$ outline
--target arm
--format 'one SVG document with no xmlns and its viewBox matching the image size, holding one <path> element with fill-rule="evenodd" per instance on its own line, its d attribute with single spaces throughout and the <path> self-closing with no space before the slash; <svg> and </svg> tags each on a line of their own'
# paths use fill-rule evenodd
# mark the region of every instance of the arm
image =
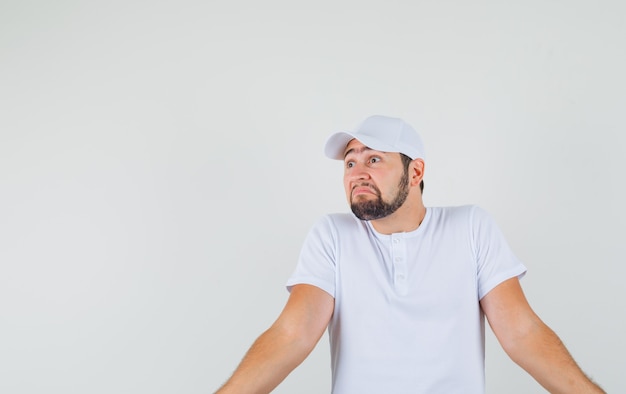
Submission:
<svg viewBox="0 0 626 394">
<path fill-rule="evenodd" d="M 531 308 L 526 299 L 517 278 L 512 278 L 502 283 L 489 292 L 481 301 L 481 306 L 495 335 L 505 351 L 511 359 L 525 370 L 547 390 L 552 393 L 605 393 L 602 389 L 593 383 L 581 370 L 558 337 L 548 326 L 544 324 Z"/>
<path fill-rule="evenodd" d="M 255 341 L 232 376 L 216 394 L 269 393 L 296 367 L 309 355 L 321 337 L 331 318 L 334 308 L 334 300 L 332 296 L 315 286 L 301 284 L 293 287 L 287 304 L 274 324 Z"/>
</svg>

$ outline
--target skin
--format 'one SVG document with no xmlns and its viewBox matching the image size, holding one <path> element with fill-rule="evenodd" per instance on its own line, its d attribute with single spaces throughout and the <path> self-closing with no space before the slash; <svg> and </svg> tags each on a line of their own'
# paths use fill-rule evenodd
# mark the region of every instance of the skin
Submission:
<svg viewBox="0 0 626 394">
<path fill-rule="evenodd" d="M 525 370 L 550 393 L 605 393 L 602 389 L 590 380 L 578 366 L 556 334 L 534 313 L 526 299 L 517 278 L 512 278 L 497 286 L 480 301 L 481 306 L 493 331 L 502 347 L 512 360 Z"/>
<path fill-rule="evenodd" d="M 558 337 L 534 312 L 527 301 L 517 278 L 511 278 L 497 286 L 480 300 L 480 304 L 499 342 L 510 358 L 530 374 L 540 384 L 551 393 L 577 394 L 604 393 L 602 389 L 591 381 L 578 366 Z M 256 340 L 232 376 L 217 393 L 222 394 L 269 393 L 295 368 L 309 355 L 321 337 L 331 319 L 334 308 L 334 298 L 319 288 L 309 285 L 301 284 L 293 287 L 287 303 L 275 323 Z M 375 151 L 366 147 L 357 140 L 353 140 L 346 146 L 344 164 L 344 186 L 348 203 L 360 203 L 380 198 L 387 202 L 392 202 L 399 193 L 399 181 L 404 172 L 399 154 Z M 418 228 L 426 213 L 419 185 L 424 175 L 424 162 L 420 158 L 411 162 L 407 173 L 409 190 L 406 200 L 395 212 L 370 222 L 377 231 L 384 234 L 413 231 Z"/>
<path fill-rule="evenodd" d="M 217 393 L 222 394 L 232 393 L 243 394 L 256 394 L 269 393 L 296 367 L 309 355 L 321 337 L 329 322 L 334 310 L 334 300 L 332 296 L 315 286 L 301 284 L 293 287 L 286 305 L 274 324 L 255 341 L 230 379 Z"/>
<path fill-rule="evenodd" d="M 344 159 L 344 173 L 343 182 L 347 200 L 351 204 L 376 199 L 377 195 L 371 188 L 363 185 L 371 185 L 380 190 L 382 199 L 388 202 L 392 201 L 398 192 L 399 179 L 405 174 L 399 154 L 382 152 L 370 149 L 354 138 L 346 147 Z M 404 204 L 393 213 L 383 218 L 370 221 L 379 233 L 387 234 L 412 231 L 418 228 L 424 218 L 426 210 L 422 202 L 421 193 L 419 186 L 424 174 L 424 162 L 421 158 L 412 161 L 408 168 L 409 184 L 409 193 Z"/>
</svg>

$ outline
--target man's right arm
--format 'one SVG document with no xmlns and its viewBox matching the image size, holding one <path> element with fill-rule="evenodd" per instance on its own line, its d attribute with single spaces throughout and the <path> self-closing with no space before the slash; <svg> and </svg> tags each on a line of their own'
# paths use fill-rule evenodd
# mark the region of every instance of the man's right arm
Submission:
<svg viewBox="0 0 626 394">
<path fill-rule="evenodd" d="M 270 393 L 295 368 L 309 355 L 321 337 L 329 322 L 334 310 L 334 298 L 329 294 L 315 286 L 303 284 L 294 285 L 285 307 L 274 324 L 257 339 L 251 347 L 230 379 L 215 394 L 235 394 Z"/>
</svg>

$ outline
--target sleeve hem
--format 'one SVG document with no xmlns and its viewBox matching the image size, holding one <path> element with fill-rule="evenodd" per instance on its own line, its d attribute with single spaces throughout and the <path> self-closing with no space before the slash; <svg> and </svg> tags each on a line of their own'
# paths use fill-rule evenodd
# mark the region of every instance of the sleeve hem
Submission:
<svg viewBox="0 0 626 394">
<path fill-rule="evenodd" d="M 479 289 L 479 293 L 478 295 L 480 300 L 492 290 L 497 286 L 503 282 L 514 277 L 518 277 L 518 279 L 523 278 L 527 271 L 526 267 L 522 266 L 518 266 L 514 268 L 504 272 L 492 279 L 487 283 Z"/>
<path fill-rule="evenodd" d="M 306 284 L 311 285 L 317 287 L 326 292 L 334 298 L 335 296 L 335 288 L 334 284 L 332 284 L 315 277 L 296 277 L 294 278 L 290 278 L 287 283 L 286 286 L 287 291 L 291 292 L 292 287 L 298 284 Z"/>
</svg>

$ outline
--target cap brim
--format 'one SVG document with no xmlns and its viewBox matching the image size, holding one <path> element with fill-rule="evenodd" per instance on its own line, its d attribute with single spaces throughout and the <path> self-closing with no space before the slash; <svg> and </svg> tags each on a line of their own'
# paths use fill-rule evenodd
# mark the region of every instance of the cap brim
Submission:
<svg viewBox="0 0 626 394">
<path fill-rule="evenodd" d="M 348 143 L 353 139 L 357 139 L 367 147 L 378 151 L 387 152 L 398 152 L 398 149 L 382 142 L 370 136 L 364 135 L 362 134 L 358 136 L 348 132 L 337 132 L 329 137 L 326 143 L 324 151 L 325 155 L 329 158 L 337 160 L 343 160 L 345 156 L 345 149 Z"/>
<path fill-rule="evenodd" d="M 329 137 L 325 145 L 324 153 L 328 158 L 338 160 L 344 160 L 344 151 L 346 146 L 351 140 L 355 138 L 352 134 L 345 132 L 337 132 Z"/>
</svg>

